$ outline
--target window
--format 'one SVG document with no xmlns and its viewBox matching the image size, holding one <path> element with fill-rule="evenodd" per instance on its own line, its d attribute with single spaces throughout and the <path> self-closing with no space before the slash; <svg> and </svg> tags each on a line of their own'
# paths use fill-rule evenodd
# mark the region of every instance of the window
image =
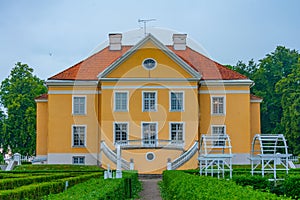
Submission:
<svg viewBox="0 0 300 200">
<path fill-rule="evenodd" d="M 156 92 L 143 92 L 143 111 L 156 111 L 156 105 L 157 97 Z"/>
<path fill-rule="evenodd" d="M 71 159 L 73 160 L 72 163 L 75 164 L 85 164 L 85 157 L 83 156 L 75 156 Z"/>
<path fill-rule="evenodd" d="M 170 111 L 183 111 L 184 109 L 183 104 L 184 106 L 184 96 L 183 92 L 171 92 L 170 95 Z"/>
<path fill-rule="evenodd" d="M 212 114 L 225 114 L 225 97 L 213 97 L 211 98 L 212 104 Z"/>
<path fill-rule="evenodd" d="M 73 137 L 73 147 L 83 147 L 85 146 L 85 142 L 86 128 L 85 126 L 73 126 L 73 131 L 72 129 Z"/>
<path fill-rule="evenodd" d="M 114 132 L 115 144 L 117 143 L 121 145 L 123 144 L 127 144 L 128 130 L 128 124 L 126 123 L 114 123 Z"/>
<path fill-rule="evenodd" d="M 148 70 L 153 70 L 156 66 L 157 64 L 155 60 L 151 58 L 149 58 L 145 59 L 142 63 L 143 67 Z"/>
<path fill-rule="evenodd" d="M 85 115 L 86 113 L 86 97 L 78 96 L 74 96 L 73 99 L 73 114 L 76 115 Z"/>
<path fill-rule="evenodd" d="M 115 92 L 115 97 L 114 95 L 115 103 L 114 101 L 115 107 L 115 111 L 128 111 L 128 92 Z"/>
<path fill-rule="evenodd" d="M 171 142 L 177 144 L 183 144 L 183 136 L 184 138 L 183 133 L 184 135 L 183 130 L 184 132 L 183 127 L 183 123 L 170 123 L 170 134 Z"/>
<path fill-rule="evenodd" d="M 225 131 L 225 126 L 212 126 L 212 135 L 218 136 L 215 142 L 214 141 L 214 146 L 224 146 L 225 144 L 225 142 L 224 137 L 221 136 L 224 136 L 226 132 Z"/>
<path fill-rule="evenodd" d="M 157 144 L 157 123 L 142 123 L 142 134 L 143 146 L 155 147 Z"/>
</svg>

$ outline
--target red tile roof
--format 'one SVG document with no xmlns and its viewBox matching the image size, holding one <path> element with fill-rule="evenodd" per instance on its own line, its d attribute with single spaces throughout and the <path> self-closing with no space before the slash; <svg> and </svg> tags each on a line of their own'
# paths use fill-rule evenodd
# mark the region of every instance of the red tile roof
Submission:
<svg viewBox="0 0 300 200">
<path fill-rule="evenodd" d="M 264 100 L 262 98 L 252 94 L 250 94 L 250 99 L 253 100 Z"/>
<path fill-rule="evenodd" d="M 122 46 L 122 49 L 119 51 L 112 51 L 107 47 L 93 55 L 71 67 L 49 78 L 49 80 L 97 80 L 97 77 L 102 71 L 127 52 L 132 46 Z M 202 75 L 202 80 L 227 80 L 248 79 L 247 77 L 236 72 L 212 60 L 188 47 L 184 50 L 174 50 L 172 46 L 168 46 L 168 48 Z"/>
<path fill-rule="evenodd" d="M 48 94 L 43 94 L 35 98 L 35 100 L 47 100 L 48 98 Z"/>
</svg>

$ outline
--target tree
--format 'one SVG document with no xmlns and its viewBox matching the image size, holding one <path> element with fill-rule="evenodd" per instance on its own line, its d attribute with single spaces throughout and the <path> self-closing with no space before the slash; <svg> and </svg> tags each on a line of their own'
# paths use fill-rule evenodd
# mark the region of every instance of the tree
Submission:
<svg viewBox="0 0 300 200">
<path fill-rule="evenodd" d="M 233 66 L 232 69 L 246 76 L 251 79 L 258 69 L 258 66 L 252 58 L 248 63 L 248 65 L 247 65 L 241 61 L 238 61 L 236 65 L 237 66 Z"/>
<path fill-rule="evenodd" d="M 263 98 L 263 102 L 261 106 L 261 116 L 262 121 L 261 125 L 262 133 L 271 134 L 284 134 L 288 141 L 292 151 L 295 155 L 300 153 L 300 132 L 299 109 L 300 101 L 299 97 L 300 93 L 299 79 L 300 75 L 299 69 L 300 63 L 299 59 L 300 57 L 299 53 L 295 50 L 291 50 L 282 46 L 278 46 L 275 51 L 267 55 L 256 64 L 253 60 L 249 61 L 248 65 L 240 61 L 234 66 L 231 68 L 242 74 L 247 76 L 255 82 L 255 86 L 250 89 L 254 94 Z"/>
<path fill-rule="evenodd" d="M 281 104 L 283 113 L 281 120 L 281 125 L 289 144 L 289 146 L 294 154 L 300 154 L 300 56 L 297 64 L 295 64 L 292 70 L 292 73 L 287 76 L 279 81 L 276 85 L 276 92 L 282 96 L 281 100 Z"/>
<path fill-rule="evenodd" d="M 2 145 L 6 150 L 9 146 L 13 152 L 17 152 L 23 154 L 33 155 L 35 152 L 35 145 L 36 133 L 35 129 L 36 125 L 36 108 L 34 98 L 41 94 L 46 93 L 47 89 L 44 85 L 44 82 L 37 77 L 33 75 L 33 69 L 26 64 L 18 62 L 12 70 L 8 78 L 2 81 L 0 89 L 0 100 L 2 105 L 6 108 L 7 112 L 7 116 L 5 120 L 3 134 L 2 132 L 3 138 Z"/>
<path fill-rule="evenodd" d="M 264 99 L 261 108 L 262 129 L 262 133 L 271 134 L 280 134 L 283 130 L 281 124 L 282 111 L 281 100 L 281 94 L 276 92 L 275 89 L 276 84 L 282 79 L 286 77 L 291 73 L 293 68 L 298 61 L 299 53 L 295 50 L 291 50 L 286 48 L 282 46 L 278 46 L 275 51 L 270 54 L 267 54 L 266 57 L 259 61 L 258 68 L 253 74 L 252 79 L 255 83 L 255 86 L 253 88 L 253 92 Z"/>
</svg>

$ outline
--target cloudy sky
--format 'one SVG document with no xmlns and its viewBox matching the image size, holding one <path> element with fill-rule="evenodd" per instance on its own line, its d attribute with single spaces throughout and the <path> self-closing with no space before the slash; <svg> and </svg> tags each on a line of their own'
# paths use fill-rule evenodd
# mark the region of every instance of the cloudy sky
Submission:
<svg viewBox="0 0 300 200">
<path fill-rule="evenodd" d="M 187 1 L 172 0 L 153 0 L 149 1 L 137 0 L 118 1 L 90 0 L 0 0 L 0 81 L 7 77 L 16 62 L 26 63 L 34 69 L 36 75 L 42 79 L 45 79 L 80 61 L 85 58 L 107 39 L 108 32 L 124 32 L 141 28 L 142 24 L 138 23 L 138 19 L 157 19 L 147 26 L 165 28 L 188 34 L 188 37 L 196 41 L 204 48 L 207 55 L 222 64 L 236 64 L 239 59 L 246 62 L 252 58 L 256 61 L 262 58 L 268 53 L 272 52 L 280 44 L 292 49 L 300 50 L 300 1 L 296 0 L 194 0 Z"/>
</svg>

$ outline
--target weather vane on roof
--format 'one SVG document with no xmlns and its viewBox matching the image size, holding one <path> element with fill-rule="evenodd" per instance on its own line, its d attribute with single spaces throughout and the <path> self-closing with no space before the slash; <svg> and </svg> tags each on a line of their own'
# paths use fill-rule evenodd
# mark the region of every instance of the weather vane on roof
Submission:
<svg viewBox="0 0 300 200">
<path fill-rule="evenodd" d="M 147 24 L 148 22 L 152 21 L 156 21 L 156 19 L 138 19 L 139 24 L 140 23 L 143 23 L 144 28 L 143 26 L 144 32 L 145 37 L 147 34 L 146 30 Z"/>
</svg>

